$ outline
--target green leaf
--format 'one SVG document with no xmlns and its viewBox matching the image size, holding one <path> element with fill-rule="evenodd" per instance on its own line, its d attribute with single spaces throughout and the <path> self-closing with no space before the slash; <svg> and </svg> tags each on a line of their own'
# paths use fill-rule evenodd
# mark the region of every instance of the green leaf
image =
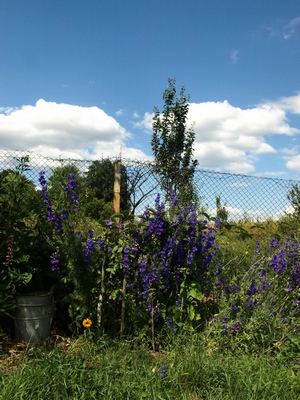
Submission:
<svg viewBox="0 0 300 400">
<path fill-rule="evenodd" d="M 192 282 L 189 284 L 188 291 L 188 295 L 193 298 L 200 301 L 202 298 L 201 288 L 199 284 L 196 282 Z"/>
<path fill-rule="evenodd" d="M 124 218 L 124 214 L 122 213 L 113 213 L 115 214 L 111 215 L 111 218 Z"/>
<path fill-rule="evenodd" d="M 223 241 L 227 242 L 229 239 L 229 238 L 226 232 L 222 232 L 218 231 L 217 234 L 217 236 L 223 240 Z"/>
<path fill-rule="evenodd" d="M 137 228 L 137 224 L 133 223 L 129 223 L 125 225 L 125 229 L 136 228 Z"/>
<path fill-rule="evenodd" d="M 259 224 L 254 224 L 256 225 L 252 225 L 251 228 L 252 229 L 256 228 L 263 229 L 264 231 L 265 227 L 263 225 Z"/>
<path fill-rule="evenodd" d="M 190 321 L 194 321 L 202 319 L 201 318 L 200 313 L 195 309 L 194 305 L 190 304 L 189 307 L 188 311 L 189 319 Z"/>
</svg>

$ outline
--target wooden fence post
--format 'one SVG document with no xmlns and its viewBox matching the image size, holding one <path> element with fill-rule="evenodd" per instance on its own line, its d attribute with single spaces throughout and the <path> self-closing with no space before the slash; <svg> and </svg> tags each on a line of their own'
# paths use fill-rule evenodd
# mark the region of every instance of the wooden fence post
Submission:
<svg viewBox="0 0 300 400">
<path fill-rule="evenodd" d="M 116 160 L 114 164 L 114 193 L 113 208 L 113 212 L 116 213 L 120 213 L 121 187 L 121 160 L 119 159 L 120 160 Z"/>
</svg>

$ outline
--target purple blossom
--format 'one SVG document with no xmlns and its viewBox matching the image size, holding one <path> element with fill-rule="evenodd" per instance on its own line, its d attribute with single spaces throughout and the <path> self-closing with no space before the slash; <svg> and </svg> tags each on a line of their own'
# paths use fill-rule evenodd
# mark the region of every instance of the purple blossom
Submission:
<svg viewBox="0 0 300 400">
<path fill-rule="evenodd" d="M 108 219 L 108 221 L 107 219 L 105 223 L 106 225 L 109 229 L 112 229 L 112 224 L 110 219 Z"/>
<path fill-rule="evenodd" d="M 233 327 L 233 331 L 235 332 L 239 331 L 240 327 L 240 323 L 238 322 L 237 321 Z"/>
<path fill-rule="evenodd" d="M 74 192 L 72 195 L 72 200 L 71 200 L 73 204 L 77 204 L 78 202 L 78 194 Z M 76 210 L 78 210 L 77 208 Z"/>
<path fill-rule="evenodd" d="M 97 243 L 100 249 L 104 249 L 105 245 L 105 241 L 104 240 L 100 238 Z"/>
<path fill-rule="evenodd" d="M 290 283 L 289 282 L 286 289 L 288 292 L 292 292 L 293 290 L 293 289 Z"/>
<path fill-rule="evenodd" d="M 64 189 L 66 194 L 71 194 L 75 190 L 77 185 L 75 181 L 75 177 L 74 173 L 70 173 L 69 177 L 68 178 L 67 184 L 66 184 Z"/>
<path fill-rule="evenodd" d="M 95 249 L 94 243 L 90 238 L 88 241 L 87 239 L 86 246 L 90 253 L 91 252 L 96 252 L 96 247 Z"/>
<path fill-rule="evenodd" d="M 277 254 L 274 254 L 270 262 L 270 264 L 275 272 L 279 274 L 280 273 L 287 269 L 287 264 L 285 259 L 284 258 L 283 251 L 284 250 L 280 249 Z"/>
<path fill-rule="evenodd" d="M 50 260 L 50 264 L 52 265 L 51 269 L 54 273 L 54 271 L 58 271 L 59 269 L 58 265 L 59 263 L 60 254 L 57 252 L 56 252 L 51 256 Z"/>
<path fill-rule="evenodd" d="M 259 291 L 262 292 L 264 290 L 268 287 L 268 283 L 265 281 L 264 280 L 259 288 Z"/>
<path fill-rule="evenodd" d="M 178 204 L 178 199 L 174 191 L 173 190 L 170 197 L 171 201 L 171 208 L 175 208 Z"/>
<path fill-rule="evenodd" d="M 248 301 L 247 307 L 250 308 L 253 306 L 253 299 L 251 296 Z"/>
<path fill-rule="evenodd" d="M 230 313 L 233 314 L 236 312 L 237 308 L 236 304 L 233 302 L 231 305 Z"/>
<path fill-rule="evenodd" d="M 68 214 L 67 210 L 64 208 L 61 210 L 61 219 L 64 220 L 67 218 Z"/>
<path fill-rule="evenodd" d="M 250 286 L 246 292 L 249 296 L 254 295 L 257 291 L 258 289 L 254 279 L 253 278 Z"/>
</svg>

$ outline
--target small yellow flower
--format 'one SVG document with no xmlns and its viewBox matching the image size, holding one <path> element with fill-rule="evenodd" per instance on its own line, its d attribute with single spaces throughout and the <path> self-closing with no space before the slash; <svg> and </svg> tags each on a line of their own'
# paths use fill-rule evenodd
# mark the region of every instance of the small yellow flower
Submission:
<svg viewBox="0 0 300 400">
<path fill-rule="evenodd" d="M 82 325 L 86 328 L 90 328 L 92 325 L 92 321 L 89 319 L 84 319 L 82 323 Z"/>
</svg>

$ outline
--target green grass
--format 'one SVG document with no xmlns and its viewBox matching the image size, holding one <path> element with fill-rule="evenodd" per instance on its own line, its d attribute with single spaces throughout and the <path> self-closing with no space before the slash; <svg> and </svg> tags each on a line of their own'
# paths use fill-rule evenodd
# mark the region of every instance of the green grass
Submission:
<svg viewBox="0 0 300 400">
<path fill-rule="evenodd" d="M 34 346 L 28 348 L 17 368 L 0 376 L 0 399 L 7 400 L 83 400 L 88 399 L 127 400 L 155 399 L 190 400 L 201 399 L 222 400 L 231 399 L 240 400 L 255 399 L 259 400 L 280 399 L 300 399 L 300 377 L 294 369 L 284 361 L 274 357 L 263 355 L 256 357 L 243 354 L 238 355 L 228 354 L 224 355 L 211 352 L 199 334 L 188 337 L 179 337 L 168 344 L 160 352 L 152 353 L 145 347 L 124 342 L 106 343 L 100 339 L 96 344 L 84 338 L 72 341 L 68 347 L 62 347 L 57 344 Z M 164 365 L 166 369 L 166 376 L 161 378 L 161 369 Z"/>
</svg>

